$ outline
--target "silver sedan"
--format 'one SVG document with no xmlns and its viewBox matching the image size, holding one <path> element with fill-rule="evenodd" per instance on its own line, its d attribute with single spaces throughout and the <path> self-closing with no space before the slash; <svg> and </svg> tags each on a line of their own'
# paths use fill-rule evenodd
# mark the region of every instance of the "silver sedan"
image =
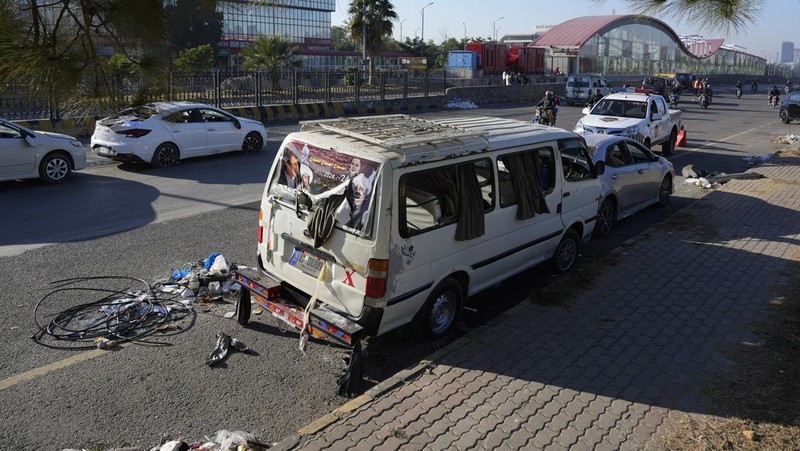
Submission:
<svg viewBox="0 0 800 451">
<path fill-rule="evenodd" d="M 619 136 L 596 134 L 585 134 L 585 139 L 595 162 L 603 161 L 606 167 L 605 172 L 600 177 L 602 188 L 602 194 L 594 236 L 604 237 L 609 235 L 615 222 L 625 218 L 651 205 L 655 204 L 663 207 L 668 205 L 673 189 L 674 171 L 673 164 L 665 158 L 657 155 L 634 140 Z"/>
</svg>

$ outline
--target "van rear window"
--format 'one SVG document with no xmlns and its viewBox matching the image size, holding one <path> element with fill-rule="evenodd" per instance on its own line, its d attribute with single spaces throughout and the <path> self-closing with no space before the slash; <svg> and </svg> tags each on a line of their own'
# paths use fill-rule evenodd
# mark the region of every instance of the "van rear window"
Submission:
<svg viewBox="0 0 800 451">
<path fill-rule="evenodd" d="M 589 87 L 590 83 L 588 78 L 570 78 L 568 81 L 568 85 L 569 85 L 580 88 L 583 87 Z"/>
<path fill-rule="evenodd" d="M 270 194 L 290 203 L 295 203 L 298 193 L 303 193 L 313 204 L 333 195 L 344 195 L 344 199 L 336 213 L 337 225 L 366 232 L 373 201 L 379 164 L 374 161 L 334 150 L 317 147 L 301 141 L 288 141 L 280 155 L 281 161 L 271 179 Z"/>
</svg>

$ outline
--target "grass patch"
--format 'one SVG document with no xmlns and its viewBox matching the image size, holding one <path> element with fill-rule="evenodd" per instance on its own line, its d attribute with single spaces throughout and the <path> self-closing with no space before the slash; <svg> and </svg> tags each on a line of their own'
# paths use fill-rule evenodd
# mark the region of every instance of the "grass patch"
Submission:
<svg viewBox="0 0 800 451">
<path fill-rule="evenodd" d="M 793 262 L 786 273 L 786 284 L 778 289 L 778 296 L 772 302 L 765 318 L 755 323 L 753 329 L 759 340 L 743 346 L 728 355 L 733 362 L 732 367 L 709 382 L 707 392 L 724 417 L 706 417 L 690 415 L 669 426 L 665 433 L 665 440 L 670 449 L 713 450 L 800 450 L 800 358 L 800 262 Z"/>
</svg>

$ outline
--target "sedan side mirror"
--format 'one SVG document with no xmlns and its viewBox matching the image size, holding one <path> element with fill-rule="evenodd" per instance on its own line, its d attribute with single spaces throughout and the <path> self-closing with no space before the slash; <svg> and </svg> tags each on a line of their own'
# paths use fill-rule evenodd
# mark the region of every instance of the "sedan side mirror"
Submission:
<svg viewBox="0 0 800 451">
<path fill-rule="evenodd" d="M 586 115 L 590 114 L 591 107 L 586 107 L 582 109 L 582 114 Z"/>
<path fill-rule="evenodd" d="M 238 119 L 234 119 L 233 122 L 234 126 L 238 129 L 241 129 L 241 124 L 239 120 Z"/>
<path fill-rule="evenodd" d="M 36 139 L 34 135 L 30 134 L 25 134 L 24 140 L 32 147 L 36 147 Z"/>
</svg>

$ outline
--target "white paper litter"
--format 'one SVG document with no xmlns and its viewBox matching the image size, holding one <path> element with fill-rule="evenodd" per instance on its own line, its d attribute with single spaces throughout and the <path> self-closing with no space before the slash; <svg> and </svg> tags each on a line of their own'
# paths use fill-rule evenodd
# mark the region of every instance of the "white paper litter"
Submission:
<svg viewBox="0 0 800 451">
<path fill-rule="evenodd" d="M 452 100 L 445 104 L 445 108 L 456 109 L 475 109 L 480 108 L 476 104 L 469 100 L 464 100 L 457 98 L 452 99 Z"/>
</svg>

